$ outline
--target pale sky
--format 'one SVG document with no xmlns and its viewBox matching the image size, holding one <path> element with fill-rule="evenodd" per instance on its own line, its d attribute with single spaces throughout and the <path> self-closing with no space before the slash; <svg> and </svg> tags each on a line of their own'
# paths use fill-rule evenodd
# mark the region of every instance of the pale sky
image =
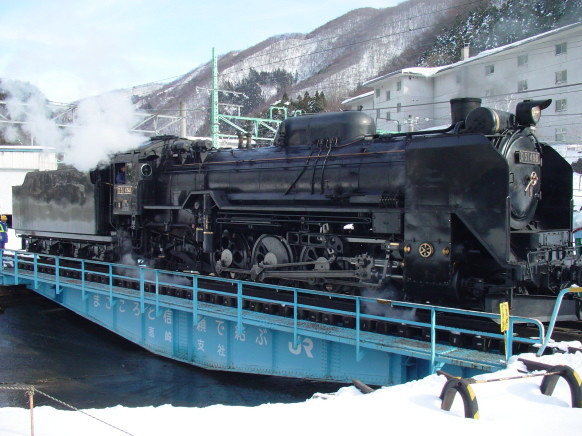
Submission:
<svg viewBox="0 0 582 436">
<path fill-rule="evenodd" d="M 296 32 L 307 33 L 351 10 L 362 7 L 382 8 L 396 5 L 404 0 L 294 0 L 290 2 L 279 2 L 271 0 L 221 1 L 178 0 L 0 0 L 0 78 L 21 80 L 34 84 L 52 101 L 65 102 L 115 89 L 163 80 L 184 74 L 210 59 L 212 46 L 220 54 L 247 48 L 273 35 Z"/>
</svg>

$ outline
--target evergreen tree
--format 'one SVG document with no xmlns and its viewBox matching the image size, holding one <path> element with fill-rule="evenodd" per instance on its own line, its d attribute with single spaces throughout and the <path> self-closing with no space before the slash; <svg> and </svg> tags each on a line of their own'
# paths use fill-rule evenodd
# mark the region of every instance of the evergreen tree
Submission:
<svg viewBox="0 0 582 436">
<path fill-rule="evenodd" d="M 317 90 L 316 92 L 313 104 L 313 112 L 316 113 L 325 111 L 327 104 L 323 90 L 320 94 Z"/>
<path fill-rule="evenodd" d="M 508 0 L 499 7 L 491 3 L 479 6 L 471 11 L 465 16 L 457 16 L 453 24 L 447 27 L 434 36 L 434 43 L 420 57 L 418 64 L 424 66 L 446 65 L 460 60 L 462 48 L 468 44 L 474 53 L 504 45 L 542 33 L 580 20 L 582 16 L 582 0 Z"/>
</svg>

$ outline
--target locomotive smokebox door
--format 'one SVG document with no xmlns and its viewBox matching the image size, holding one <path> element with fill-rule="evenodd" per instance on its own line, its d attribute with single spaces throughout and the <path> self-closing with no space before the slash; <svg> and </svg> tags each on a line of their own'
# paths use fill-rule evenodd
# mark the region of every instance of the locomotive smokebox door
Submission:
<svg viewBox="0 0 582 436">
<path fill-rule="evenodd" d="M 441 140 L 420 138 L 412 140 L 406 148 L 405 220 L 404 225 L 406 270 L 404 280 L 405 293 L 410 297 L 439 301 L 459 298 L 458 292 L 464 292 L 458 285 L 458 272 L 466 268 L 471 269 L 474 265 L 466 265 L 471 253 L 481 253 L 478 262 L 504 264 L 508 256 L 507 243 L 502 243 L 508 230 L 508 164 L 483 136 L 477 135 L 465 137 L 442 135 Z"/>
</svg>

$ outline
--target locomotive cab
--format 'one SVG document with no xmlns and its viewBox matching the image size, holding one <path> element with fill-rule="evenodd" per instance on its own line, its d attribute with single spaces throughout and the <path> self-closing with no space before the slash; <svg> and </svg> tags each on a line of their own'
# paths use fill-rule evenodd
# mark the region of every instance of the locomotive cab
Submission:
<svg viewBox="0 0 582 436">
<path fill-rule="evenodd" d="M 136 164 L 126 154 L 117 156 L 111 166 L 113 185 L 113 215 L 127 215 L 129 216 L 138 214 L 137 207 L 137 185 L 139 181 L 139 177 L 136 173 Z"/>
</svg>

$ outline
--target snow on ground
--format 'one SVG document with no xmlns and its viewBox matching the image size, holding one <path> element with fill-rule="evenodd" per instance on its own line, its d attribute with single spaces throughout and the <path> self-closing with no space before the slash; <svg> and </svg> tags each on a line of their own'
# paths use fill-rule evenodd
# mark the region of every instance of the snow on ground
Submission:
<svg viewBox="0 0 582 436">
<path fill-rule="evenodd" d="M 22 241 L 20 237 L 16 236 L 14 229 L 9 228 L 8 231 L 8 242 L 7 242 L 5 247 L 8 249 L 15 250 L 20 250 L 22 247 Z"/>
<path fill-rule="evenodd" d="M 480 420 L 464 419 L 462 401 L 457 394 L 451 413 L 441 410 L 439 396 L 445 381 L 443 376 L 432 375 L 421 380 L 382 389 L 364 396 L 355 387 L 344 387 L 334 394 L 317 394 L 311 399 L 297 404 L 266 404 L 256 407 L 240 407 L 216 405 L 204 408 L 189 408 L 169 406 L 134 408 L 115 407 L 101 410 L 87 410 L 86 413 L 112 424 L 130 434 L 138 436 L 183 435 L 248 435 L 259 436 L 348 434 L 388 434 L 405 431 L 407 435 L 443 435 L 468 434 L 472 436 L 497 434 L 536 435 L 582 435 L 582 409 L 571 408 L 570 389 L 561 378 L 552 397 L 541 395 L 539 387 L 543 377 L 537 377 L 472 385 L 479 405 Z M 45 406 L 34 409 L 35 436 L 100 435 L 119 435 L 123 433 L 79 412 L 58 410 Z M 30 415 L 28 409 L 0 408 L 0 436 L 30 435 Z M 552 365 L 569 365 L 582 375 L 582 352 L 571 354 L 559 354 L 544 356 L 539 360 Z M 507 369 L 491 374 L 480 375 L 479 380 L 518 376 L 526 367 L 514 357 Z M 535 354 L 526 354 L 519 357 L 535 360 Z M 581 347 L 580 342 L 573 342 L 570 346 Z"/>
</svg>

